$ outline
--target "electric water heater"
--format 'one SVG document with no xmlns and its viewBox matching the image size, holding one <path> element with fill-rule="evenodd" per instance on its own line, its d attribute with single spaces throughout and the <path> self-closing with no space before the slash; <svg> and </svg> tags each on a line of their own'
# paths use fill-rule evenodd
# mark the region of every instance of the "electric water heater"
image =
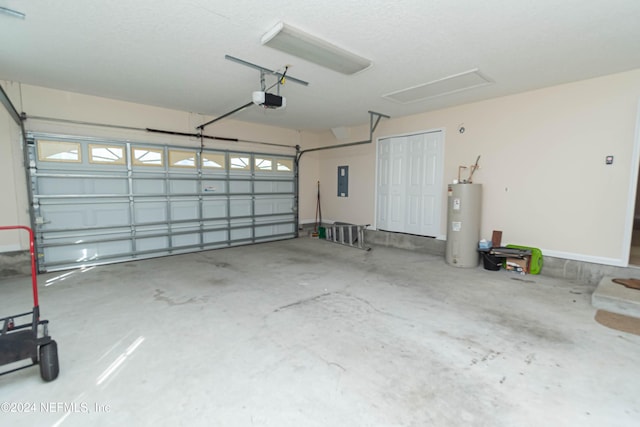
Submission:
<svg viewBox="0 0 640 427">
<path fill-rule="evenodd" d="M 446 262 L 453 266 L 467 268 L 476 267 L 479 262 L 478 243 L 480 239 L 482 184 L 449 184 L 448 189 L 447 235 L 446 244 Z"/>
</svg>

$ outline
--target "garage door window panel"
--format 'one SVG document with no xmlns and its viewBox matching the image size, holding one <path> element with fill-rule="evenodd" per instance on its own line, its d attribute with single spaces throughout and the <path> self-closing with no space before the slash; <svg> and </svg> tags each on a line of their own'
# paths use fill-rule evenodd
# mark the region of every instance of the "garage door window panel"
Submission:
<svg viewBox="0 0 640 427">
<path fill-rule="evenodd" d="M 230 169 L 234 171 L 251 171 L 251 159 L 250 155 L 242 154 L 230 154 Z"/>
<path fill-rule="evenodd" d="M 89 162 L 93 164 L 122 165 L 126 165 L 125 150 L 125 146 L 109 145 L 89 144 Z"/>
<path fill-rule="evenodd" d="M 217 152 L 203 152 L 201 162 L 202 169 L 206 171 L 224 171 L 227 169 L 226 164 L 226 154 Z"/>
<path fill-rule="evenodd" d="M 132 158 L 134 166 L 164 167 L 164 152 L 162 149 L 158 149 L 145 147 L 132 147 Z"/>
<path fill-rule="evenodd" d="M 79 163 L 82 161 L 81 152 L 82 154 L 80 143 L 60 141 L 38 140 L 37 144 L 38 156 L 39 161 L 54 162 Z"/>
<path fill-rule="evenodd" d="M 272 172 L 273 170 L 273 160 L 270 158 L 265 158 L 261 156 L 256 156 L 254 166 L 255 164 L 255 171 L 266 172 Z"/>
<path fill-rule="evenodd" d="M 276 171 L 279 172 L 293 172 L 293 159 L 284 159 L 280 158 L 276 160 Z"/>
<path fill-rule="evenodd" d="M 195 169 L 197 164 L 197 156 L 196 152 L 185 151 L 175 150 L 169 150 L 169 163 L 170 167 L 175 168 L 180 168 Z"/>
</svg>

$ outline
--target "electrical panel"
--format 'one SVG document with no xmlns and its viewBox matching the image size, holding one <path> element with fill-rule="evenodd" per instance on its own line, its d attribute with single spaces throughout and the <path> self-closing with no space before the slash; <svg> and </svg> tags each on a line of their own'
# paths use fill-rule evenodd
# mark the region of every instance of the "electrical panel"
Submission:
<svg viewBox="0 0 640 427">
<path fill-rule="evenodd" d="M 337 183 L 338 181 L 337 196 L 340 197 L 348 197 L 348 178 L 349 166 L 338 166 L 338 176 Z"/>
</svg>

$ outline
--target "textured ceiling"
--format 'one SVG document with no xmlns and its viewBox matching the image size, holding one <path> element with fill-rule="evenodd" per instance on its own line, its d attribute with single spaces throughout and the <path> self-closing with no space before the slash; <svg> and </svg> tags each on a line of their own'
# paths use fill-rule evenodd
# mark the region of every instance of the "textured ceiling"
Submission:
<svg viewBox="0 0 640 427">
<path fill-rule="evenodd" d="M 280 91 L 287 99 L 286 110 L 265 110 L 255 106 L 234 115 L 234 119 L 299 129 L 317 130 L 368 123 L 368 109 L 396 117 L 633 69 L 640 68 L 640 0 L 411 0 L 387 1 L 377 0 L 269 1 L 245 0 L 223 1 L 201 0 L 141 0 L 122 2 L 99 0 L 0 0 L 0 6 L 25 12 L 26 20 L 0 15 L 0 79 L 210 115 L 219 116 L 251 101 L 251 92 L 260 89 L 259 71 L 225 60 L 226 54 L 275 70 L 290 64 L 289 75 L 310 82 L 308 87 L 287 82 Z M 352 76 L 344 75 L 260 45 L 261 36 L 280 20 L 373 61 L 373 67 Z M 493 84 L 404 104 L 382 97 L 391 93 L 476 69 Z"/>
</svg>

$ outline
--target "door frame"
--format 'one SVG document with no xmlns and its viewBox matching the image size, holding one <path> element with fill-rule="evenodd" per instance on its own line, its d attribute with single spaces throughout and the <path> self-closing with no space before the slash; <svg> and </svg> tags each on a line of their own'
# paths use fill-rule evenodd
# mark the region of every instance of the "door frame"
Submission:
<svg viewBox="0 0 640 427">
<path fill-rule="evenodd" d="M 446 151 L 446 130 L 443 126 L 442 128 L 432 128 L 424 130 L 419 130 L 403 133 L 380 136 L 376 138 L 375 149 L 375 166 L 374 199 L 373 211 L 374 215 L 372 229 L 378 231 L 377 217 L 378 195 L 379 161 L 378 154 L 380 140 L 401 137 L 405 137 L 422 134 L 441 132 L 442 134 L 441 161 L 441 182 L 444 188 L 444 170 Z M 438 240 L 446 240 L 446 233 L 442 234 L 443 226 L 443 211 L 445 190 L 443 187 L 441 190 L 439 202 L 438 219 L 440 224 L 439 229 L 439 234 L 434 237 Z M 404 235 L 409 233 L 400 233 Z"/>
<path fill-rule="evenodd" d="M 638 193 L 638 180 L 640 172 L 640 99 L 637 106 L 635 131 L 630 172 L 630 180 L 625 221 L 625 230 L 622 245 L 622 255 L 621 260 L 622 266 L 627 267 L 629 266 L 633 230 L 635 217 L 635 206 L 636 198 L 640 196 Z"/>
</svg>

